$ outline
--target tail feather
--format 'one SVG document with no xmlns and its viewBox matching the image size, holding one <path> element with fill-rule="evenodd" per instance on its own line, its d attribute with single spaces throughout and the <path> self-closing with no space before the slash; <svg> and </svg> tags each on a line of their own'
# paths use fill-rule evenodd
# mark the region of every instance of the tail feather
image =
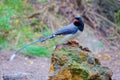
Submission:
<svg viewBox="0 0 120 80">
<path fill-rule="evenodd" d="M 56 37 L 58 35 L 54 35 L 53 33 L 53 35 L 43 38 L 37 40 L 26 45 L 21 48 L 14 53 L 12 55 L 9 60 L 10 61 L 12 61 L 20 51 L 31 45 L 32 45 L 38 42 L 43 42 L 49 39 Z"/>
</svg>

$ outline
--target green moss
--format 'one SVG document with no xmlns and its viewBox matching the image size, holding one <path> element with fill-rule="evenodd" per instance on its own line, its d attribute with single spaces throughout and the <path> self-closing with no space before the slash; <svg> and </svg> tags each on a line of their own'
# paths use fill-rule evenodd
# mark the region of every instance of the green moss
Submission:
<svg viewBox="0 0 120 80">
<path fill-rule="evenodd" d="M 81 70 L 83 71 L 81 73 L 84 80 L 88 80 L 89 73 L 85 70 Z"/>
</svg>

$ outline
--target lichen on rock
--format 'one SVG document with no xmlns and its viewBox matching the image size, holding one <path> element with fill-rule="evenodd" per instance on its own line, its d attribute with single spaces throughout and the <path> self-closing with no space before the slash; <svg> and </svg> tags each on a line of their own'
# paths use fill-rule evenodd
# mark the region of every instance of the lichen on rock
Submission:
<svg viewBox="0 0 120 80">
<path fill-rule="evenodd" d="M 78 42 L 72 41 L 70 42 L 69 42 L 65 44 L 57 45 L 57 46 L 53 54 L 52 53 L 51 64 L 49 80 L 111 80 L 112 72 L 109 68 L 105 67 L 102 66 L 97 58 L 95 58 L 91 51 L 87 48 L 84 48 L 77 43 Z"/>
</svg>

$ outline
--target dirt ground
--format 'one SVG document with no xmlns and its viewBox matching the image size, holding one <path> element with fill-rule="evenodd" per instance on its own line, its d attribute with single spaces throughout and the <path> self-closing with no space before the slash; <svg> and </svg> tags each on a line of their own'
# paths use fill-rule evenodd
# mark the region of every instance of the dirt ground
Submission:
<svg viewBox="0 0 120 80">
<path fill-rule="evenodd" d="M 48 58 L 30 58 L 20 55 L 15 58 L 16 59 L 11 62 L 8 61 L 8 60 L 10 56 L 13 52 L 14 51 L 3 51 L 1 52 L 0 53 L 0 80 L 5 80 L 9 80 L 9 79 L 7 79 L 4 77 L 8 76 L 8 77 L 11 76 L 16 75 L 16 78 L 18 77 L 17 76 L 26 75 L 27 79 L 26 80 L 47 80 L 48 78 L 49 67 L 50 63 L 50 59 Z M 120 60 L 120 53 L 118 56 L 118 53 L 108 54 L 106 53 L 107 54 L 103 54 L 101 53 L 98 57 L 102 64 L 103 65 L 110 68 L 113 72 L 112 80 L 120 80 L 120 62 L 119 64 Z M 22 79 L 17 79 L 18 80 L 23 80 L 25 79 L 20 78 Z M 5 78 L 4 79 L 3 78 L 3 77 Z M 10 80 L 11 80 L 12 80 L 11 78 Z M 109 55 L 109 58 L 108 56 Z"/>
<path fill-rule="evenodd" d="M 102 52 L 98 55 L 97 56 L 100 61 L 101 62 L 103 66 L 108 67 L 112 70 L 113 73 L 112 80 L 120 80 L 120 51 L 116 51 L 112 52 L 106 53 L 103 52 L 102 54 Z"/>
<path fill-rule="evenodd" d="M 12 80 L 14 79 L 9 79 L 5 78 L 5 77 L 9 77 L 14 76 L 17 78 L 15 80 L 47 80 L 48 76 L 49 68 L 50 59 L 46 58 L 30 58 L 22 56 L 20 56 L 20 55 L 15 58 L 12 62 L 8 61 L 8 60 L 10 56 L 13 52 L 14 51 L 4 51 L 0 52 L 0 80 Z M 21 77 L 24 76 L 27 78 L 25 79 L 18 77 L 21 76 Z M 4 79 L 2 78 L 4 77 Z"/>
<path fill-rule="evenodd" d="M 48 80 L 50 61 L 50 58 L 42 58 L 40 57 L 36 58 L 32 58 L 26 57 L 22 55 L 18 55 L 12 62 L 8 61 L 8 60 L 14 51 L 0 51 L 0 80 L 14 80 L 12 79 L 8 79 L 6 78 L 12 76 L 16 76 L 16 78 L 18 78 L 18 76 L 20 79 L 14 79 L 17 80 Z M 100 47 L 97 45 L 99 42 L 99 40 L 91 34 L 90 30 L 88 34 L 88 30 L 85 31 L 84 31 L 83 35 L 81 35 L 79 40 L 80 44 L 82 44 L 84 46 L 88 46 L 91 51 L 92 49 L 92 53 L 99 59 L 103 66 L 109 67 L 112 71 L 113 73 L 112 80 L 120 80 L 120 50 L 116 51 L 118 50 L 110 50 L 109 46 L 107 47 Z M 23 79 L 19 77 L 20 76 L 23 77 L 25 76 L 27 79 Z M 87 44 L 89 45 L 84 45 Z"/>
</svg>

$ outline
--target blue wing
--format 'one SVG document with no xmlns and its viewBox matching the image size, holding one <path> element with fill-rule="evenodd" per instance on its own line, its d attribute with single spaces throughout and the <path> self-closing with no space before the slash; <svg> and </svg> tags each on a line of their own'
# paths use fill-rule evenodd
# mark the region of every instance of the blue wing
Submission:
<svg viewBox="0 0 120 80">
<path fill-rule="evenodd" d="M 55 32 L 55 35 L 62 35 L 73 34 L 77 32 L 78 30 L 78 28 L 72 24 L 71 24 L 67 26 L 65 26 L 61 28 Z"/>
</svg>

